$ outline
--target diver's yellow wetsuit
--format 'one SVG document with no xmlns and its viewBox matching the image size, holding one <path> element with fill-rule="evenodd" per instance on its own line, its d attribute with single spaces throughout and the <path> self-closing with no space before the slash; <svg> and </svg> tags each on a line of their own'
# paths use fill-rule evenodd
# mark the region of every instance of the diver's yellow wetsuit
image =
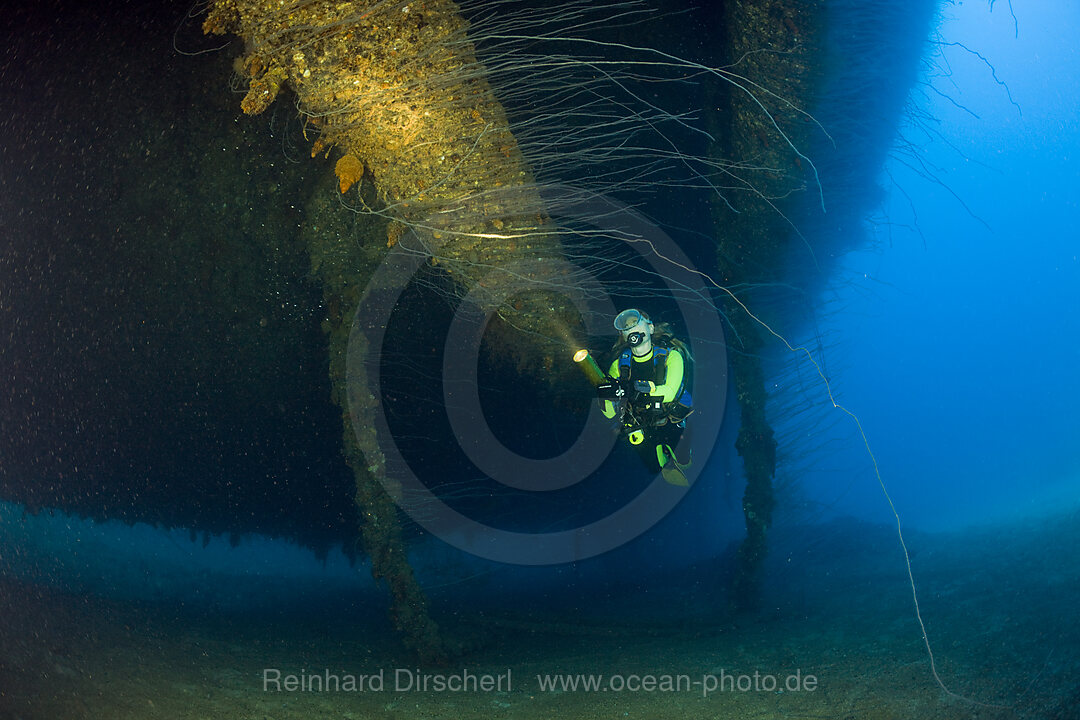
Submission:
<svg viewBox="0 0 1080 720">
<path fill-rule="evenodd" d="M 654 357 L 656 351 L 655 347 L 642 357 L 632 356 L 631 380 L 647 380 L 654 383 L 655 389 L 649 393 L 654 396 L 660 396 L 662 402 L 666 404 L 674 401 L 683 387 L 685 363 L 682 354 L 676 349 L 671 349 L 668 353 L 662 368 L 663 380 L 662 384 L 655 384 L 654 376 L 659 374 Z M 602 413 L 609 418 L 613 418 L 617 410 L 614 403 L 609 400 L 603 400 Z M 619 378 L 620 357 L 615 357 L 609 368 L 609 377 Z"/>
<path fill-rule="evenodd" d="M 621 378 L 631 384 L 649 382 L 648 401 L 654 404 L 659 400 L 659 412 L 634 413 L 636 422 L 624 423 L 624 431 L 652 472 L 661 472 L 669 483 L 685 486 L 686 482 L 678 462 L 674 462 L 674 448 L 683 432 L 685 418 L 689 413 L 689 394 L 685 388 L 685 360 L 679 348 L 653 347 L 643 356 L 635 356 L 627 349 L 614 359 L 609 368 L 609 378 Z M 613 419 L 622 408 L 610 399 L 601 399 L 601 410 L 606 417 Z"/>
</svg>

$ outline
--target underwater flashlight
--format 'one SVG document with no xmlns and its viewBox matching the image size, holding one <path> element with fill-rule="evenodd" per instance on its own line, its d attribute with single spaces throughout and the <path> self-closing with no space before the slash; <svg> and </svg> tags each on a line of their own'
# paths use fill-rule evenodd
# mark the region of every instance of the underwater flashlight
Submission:
<svg viewBox="0 0 1080 720">
<path fill-rule="evenodd" d="M 580 349 L 574 354 L 573 359 L 577 363 L 591 383 L 595 386 L 600 385 L 606 378 L 598 365 L 587 349 Z"/>
</svg>

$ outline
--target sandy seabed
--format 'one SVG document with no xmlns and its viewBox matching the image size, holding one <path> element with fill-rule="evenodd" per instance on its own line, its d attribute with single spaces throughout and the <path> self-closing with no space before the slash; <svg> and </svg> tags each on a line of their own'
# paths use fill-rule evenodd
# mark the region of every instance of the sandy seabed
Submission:
<svg viewBox="0 0 1080 720">
<path fill-rule="evenodd" d="M 726 616 L 689 592 L 642 589 L 642 596 L 653 594 L 644 613 L 641 603 L 545 614 L 511 607 L 475 614 L 453 628 L 475 642 L 475 648 L 443 667 L 416 667 L 385 627 L 385 610 L 343 605 L 338 611 L 294 607 L 273 616 L 191 612 L 172 604 L 129 604 L 87 595 L 73 595 L 12 579 L 0 580 L 0 719 L 139 718 L 261 720 L 392 718 L 1030 718 L 1080 718 L 1080 514 L 1073 515 L 951 534 L 918 534 L 909 538 L 921 607 L 942 680 L 958 697 L 947 694 L 934 680 L 915 614 L 901 552 L 889 528 L 843 523 L 776 534 L 764 607 L 755 615 Z"/>
</svg>

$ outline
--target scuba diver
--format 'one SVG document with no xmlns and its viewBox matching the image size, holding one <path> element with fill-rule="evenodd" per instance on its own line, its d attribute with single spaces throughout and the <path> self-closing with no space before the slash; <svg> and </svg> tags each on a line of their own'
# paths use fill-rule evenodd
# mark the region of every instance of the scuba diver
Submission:
<svg viewBox="0 0 1080 720">
<path fill-rule="evenodd" d="M 619 418 L 622 431 L 652 473 L 660 472 L 669 485 L 688 486 L 684 470 L 690 463 L 689 457 L 685 462 L 677 460 L 674 450 L 684 431 L 687 418 L 692 411 L 691 395 L 686 385 L 690 354 L 686 345 L 674 337 L 665 324 L 654 325 L 646 314 L 636 309 L 622 311 L 615 319 L 614 325 L 621 335 L 614 348 L 619 352 L 611 364 L 607 377 L 596 387 L 603 414 L 609 418 Z"/>
</svg>

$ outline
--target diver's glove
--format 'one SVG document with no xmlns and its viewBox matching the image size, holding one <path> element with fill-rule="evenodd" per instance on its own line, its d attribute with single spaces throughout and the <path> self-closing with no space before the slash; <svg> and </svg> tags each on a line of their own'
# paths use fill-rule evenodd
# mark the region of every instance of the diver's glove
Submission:
<svg viewBox="0 0 1080 720">
<path fill-rule="evenodd" d="M 639 394 L 651 395 L 656 389 L 656 386 L 654 382 L 645 380 L 635 381 L 635 388 Z"/>
</svg>

